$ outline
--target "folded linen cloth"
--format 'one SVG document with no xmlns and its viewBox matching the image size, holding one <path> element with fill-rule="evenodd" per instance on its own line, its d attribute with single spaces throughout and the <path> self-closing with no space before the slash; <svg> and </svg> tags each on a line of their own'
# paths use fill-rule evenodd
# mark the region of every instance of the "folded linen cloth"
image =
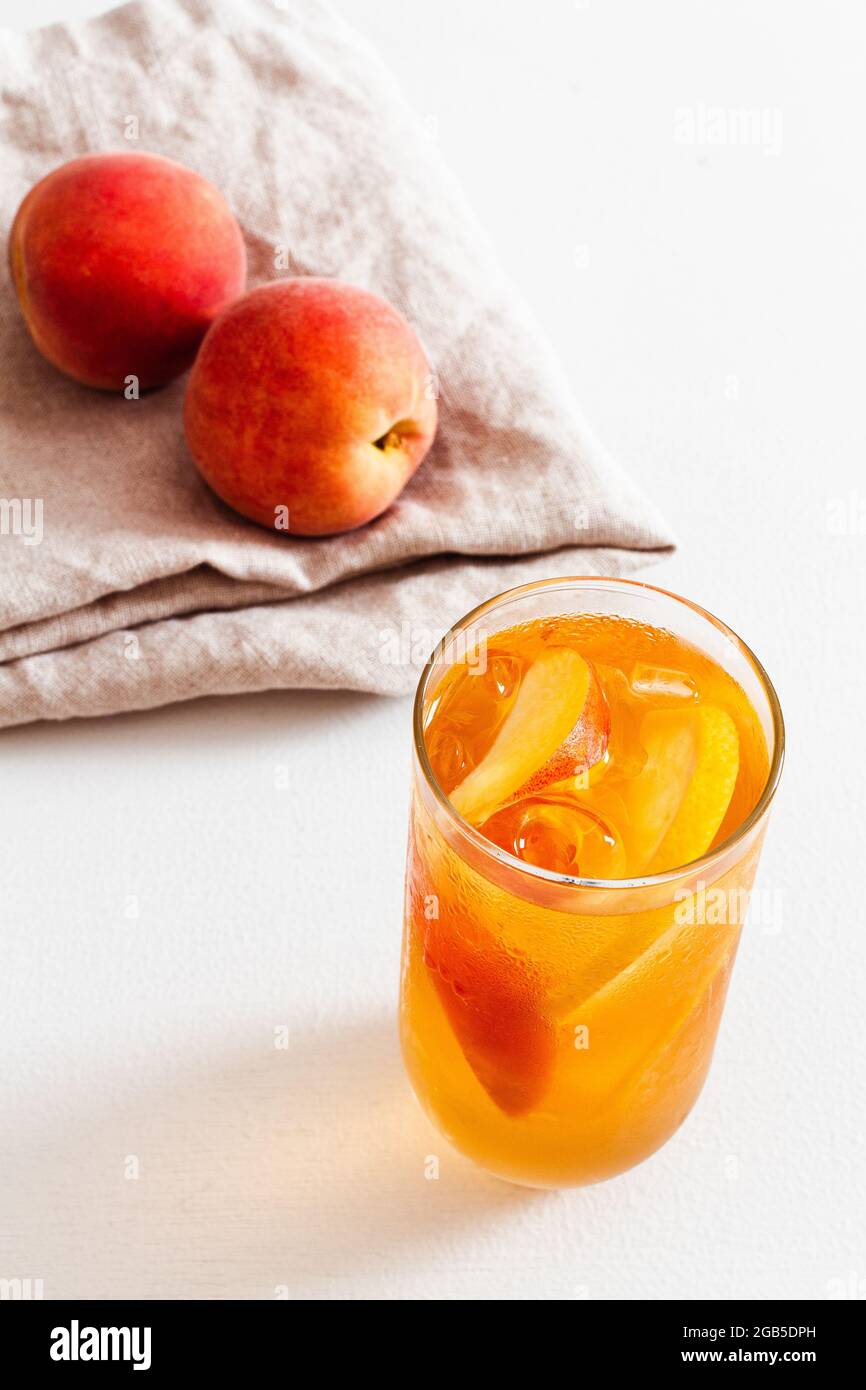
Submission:
<svg viewBox="0 0 866 1390">
<path fill-rule="evenodd" d="M 73 155 L 110 148 L 150 149 L 191 165 L 219 185 L 244 228 L 252 285 L 292 274 L 330 275 L 368 287 L 392 301 L 417 328 L 435 369 L 441 414 L 437 443 L 390 512 L 358 532 L 328 539 L 295 539 L 258 528 L 230 512 L 199 480 L 184 444 L 181 414 L 183 380 L 133 401 L 79 387 L 42 360 L 27 335 L 7 273 L 0 305 L 0 726 L 145 708 L 200 695 L 286 687 L 342 687 L 390 693 L 408 692 L 430 647 L 469 607 L 511 585 L 555 574 L 628 572 L 672 544 L 665 524 L 589 435 L 551 353 L 503 279 L 489 245 L 376 54 L 329 9 L 313 0 L 145 0 L 82 23 L 2 36 L 1 235 L 6 238 L 19 201 L 38 178 Z"/>
</svg>

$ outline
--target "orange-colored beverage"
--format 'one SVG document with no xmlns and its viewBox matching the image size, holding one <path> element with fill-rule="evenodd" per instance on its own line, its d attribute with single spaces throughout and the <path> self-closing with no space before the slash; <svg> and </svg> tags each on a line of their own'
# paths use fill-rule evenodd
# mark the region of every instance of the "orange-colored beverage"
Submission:
<svg viewBox="0 0 866 1390">
<path fill-rule="evenodd" d="M 596 1181 L 621 1171 L 653 1152 L 679 1126 L 699 1093 L 711 1056 L 781 756 L 781 722 L 772 688 L 750 652 L 710 616 L 659 590 L 620 581 L 582 580 L 530 586 L 492 602 L 455 629 L 423 676 L 416 707 L 417 772 L 410 833 L 401 1008 L 402 1046 L 410 1078 L 423 1107 L 454 1144 L 488 1170 L 519 1182 L 552 1187 Z M 681 606 L 689 618 L 673 630 Z"/>
</svg>

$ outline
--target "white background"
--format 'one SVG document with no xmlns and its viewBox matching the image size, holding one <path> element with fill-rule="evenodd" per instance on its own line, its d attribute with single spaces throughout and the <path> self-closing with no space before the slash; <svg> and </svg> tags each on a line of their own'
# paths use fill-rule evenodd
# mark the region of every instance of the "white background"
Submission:
<svg viewBox="0 0 866 1390">
<path fill-rule="evenodd" d="M 17 730 L 0 736 L 2 955 L 0 962 L 0 1277 L 42 1277 L 46 1297 L 243 1297 L 402 1298 L 820 1298 L 866 1293 L 864 1218 L 864 602 L 866 598 L 864 61 L 866 11 L 856 0 L 797 6 L 783 0 L 589 1 L 341 0 L 339 7 L 380 45 L 558 349 L 592 424 L 673 521 L 682 548 L 645 575 L 716 610 L 757 649 L 776 681 L 788 719 L 789 759 L 758 878 L 766 900 L 782 905 L 775 930 L 753 927 L 742 946 L 711 1077 L 693 1116 L 661 1153 L 627 1176 L 599 1187 L 559 1194 L 528 1193 L 484 1177 L 448 1149 L 417 1111 L 402 1074 L 394 1034 L 409 759 L 409 702 L 307 694 L 206 701 L 143 715 Z M 782 140 L 733 147 L 676 142 L 676 112 L 756 108 Z M 32 0 L 0 6 L 0 22 L 13 27 L 97 10 L 97 4 Z M 425 1181 L 426 1155 L 440 1155 L 441 1178 Z M 290 1049 L 274 1049 L 277 1026 L 289 1026 Z"/>
</svg>

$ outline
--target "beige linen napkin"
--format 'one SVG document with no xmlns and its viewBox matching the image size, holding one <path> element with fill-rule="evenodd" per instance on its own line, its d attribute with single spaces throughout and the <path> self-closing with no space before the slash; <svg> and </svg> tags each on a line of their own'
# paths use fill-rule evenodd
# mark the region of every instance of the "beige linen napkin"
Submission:
<svg viewBox="0 0 866 1390">
<path fill-rule="evenodd" d="M 269 534 L 229 512 L 198 479 L 184 444 L 181 416 L 184 381 L 132 401 L 78 387 L 42 360 L 26 333 L 6 274 L 0 314 L 0 725 L 138 709 L 204 694 L 305 686 L 405 693 L 432 644 L 468 608 L 505 587 L 554 574 L 623 573 L 672 543 L 663 523 L 588 434 L 558 367 L 497 268 L 492 251 L 375 53 L 328 9 L 311 0 L 154 0 L 124 6 L 92 21 L 0 37 L 2 235 L 29 186 L 53 167 L 83 152 L 116 148 L 154 150 L 188 164 L 220 185 L 244 228 L 253 285 L 287 275 L 327 274 L 371 288 L 393 302 L 415 324 L 435 368 L 441 423 L 435 447 L 399 501 L 383 518 L 353 534 L 318 541 Z"/>
</svg>

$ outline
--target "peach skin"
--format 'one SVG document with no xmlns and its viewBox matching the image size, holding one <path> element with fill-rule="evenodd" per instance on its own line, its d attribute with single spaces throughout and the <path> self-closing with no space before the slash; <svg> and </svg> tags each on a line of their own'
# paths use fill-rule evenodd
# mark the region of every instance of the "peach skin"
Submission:
<svg viewBox="0 0 866 1390">
<path fill-rule="evenodd" d="M 399 494 L 430 448 L 436 429 L 437 411 L 430 367 L 414 330 L 390 304 L 366 290 L 339 281 L 310 277 L 275 283 L 255 289 L 229 307 L 209 330 L 190 376 L 185 403 L 185 431 L 192 457 L 205 480 L 230 507 L 259 524 L 298 535 L 319 536 L 354 530 L 383 513 Z"/>
<path fill-rule="evenodd" d="M 62 372 L 87 386 L 120 391 L 133 376 L 141 390 L 162 385 L 188 369 L 204 335 L 221 308 L 244 291 L 246 260 L 241 230 L 219 191 L 199 174 L 166 158 L 148 153 L 101 153 L 74 159 L 51 172 L 31 189 L 18 209 L 10 237 L 10 266 L 22 313 L 37 349 Z"/>
</svg>

